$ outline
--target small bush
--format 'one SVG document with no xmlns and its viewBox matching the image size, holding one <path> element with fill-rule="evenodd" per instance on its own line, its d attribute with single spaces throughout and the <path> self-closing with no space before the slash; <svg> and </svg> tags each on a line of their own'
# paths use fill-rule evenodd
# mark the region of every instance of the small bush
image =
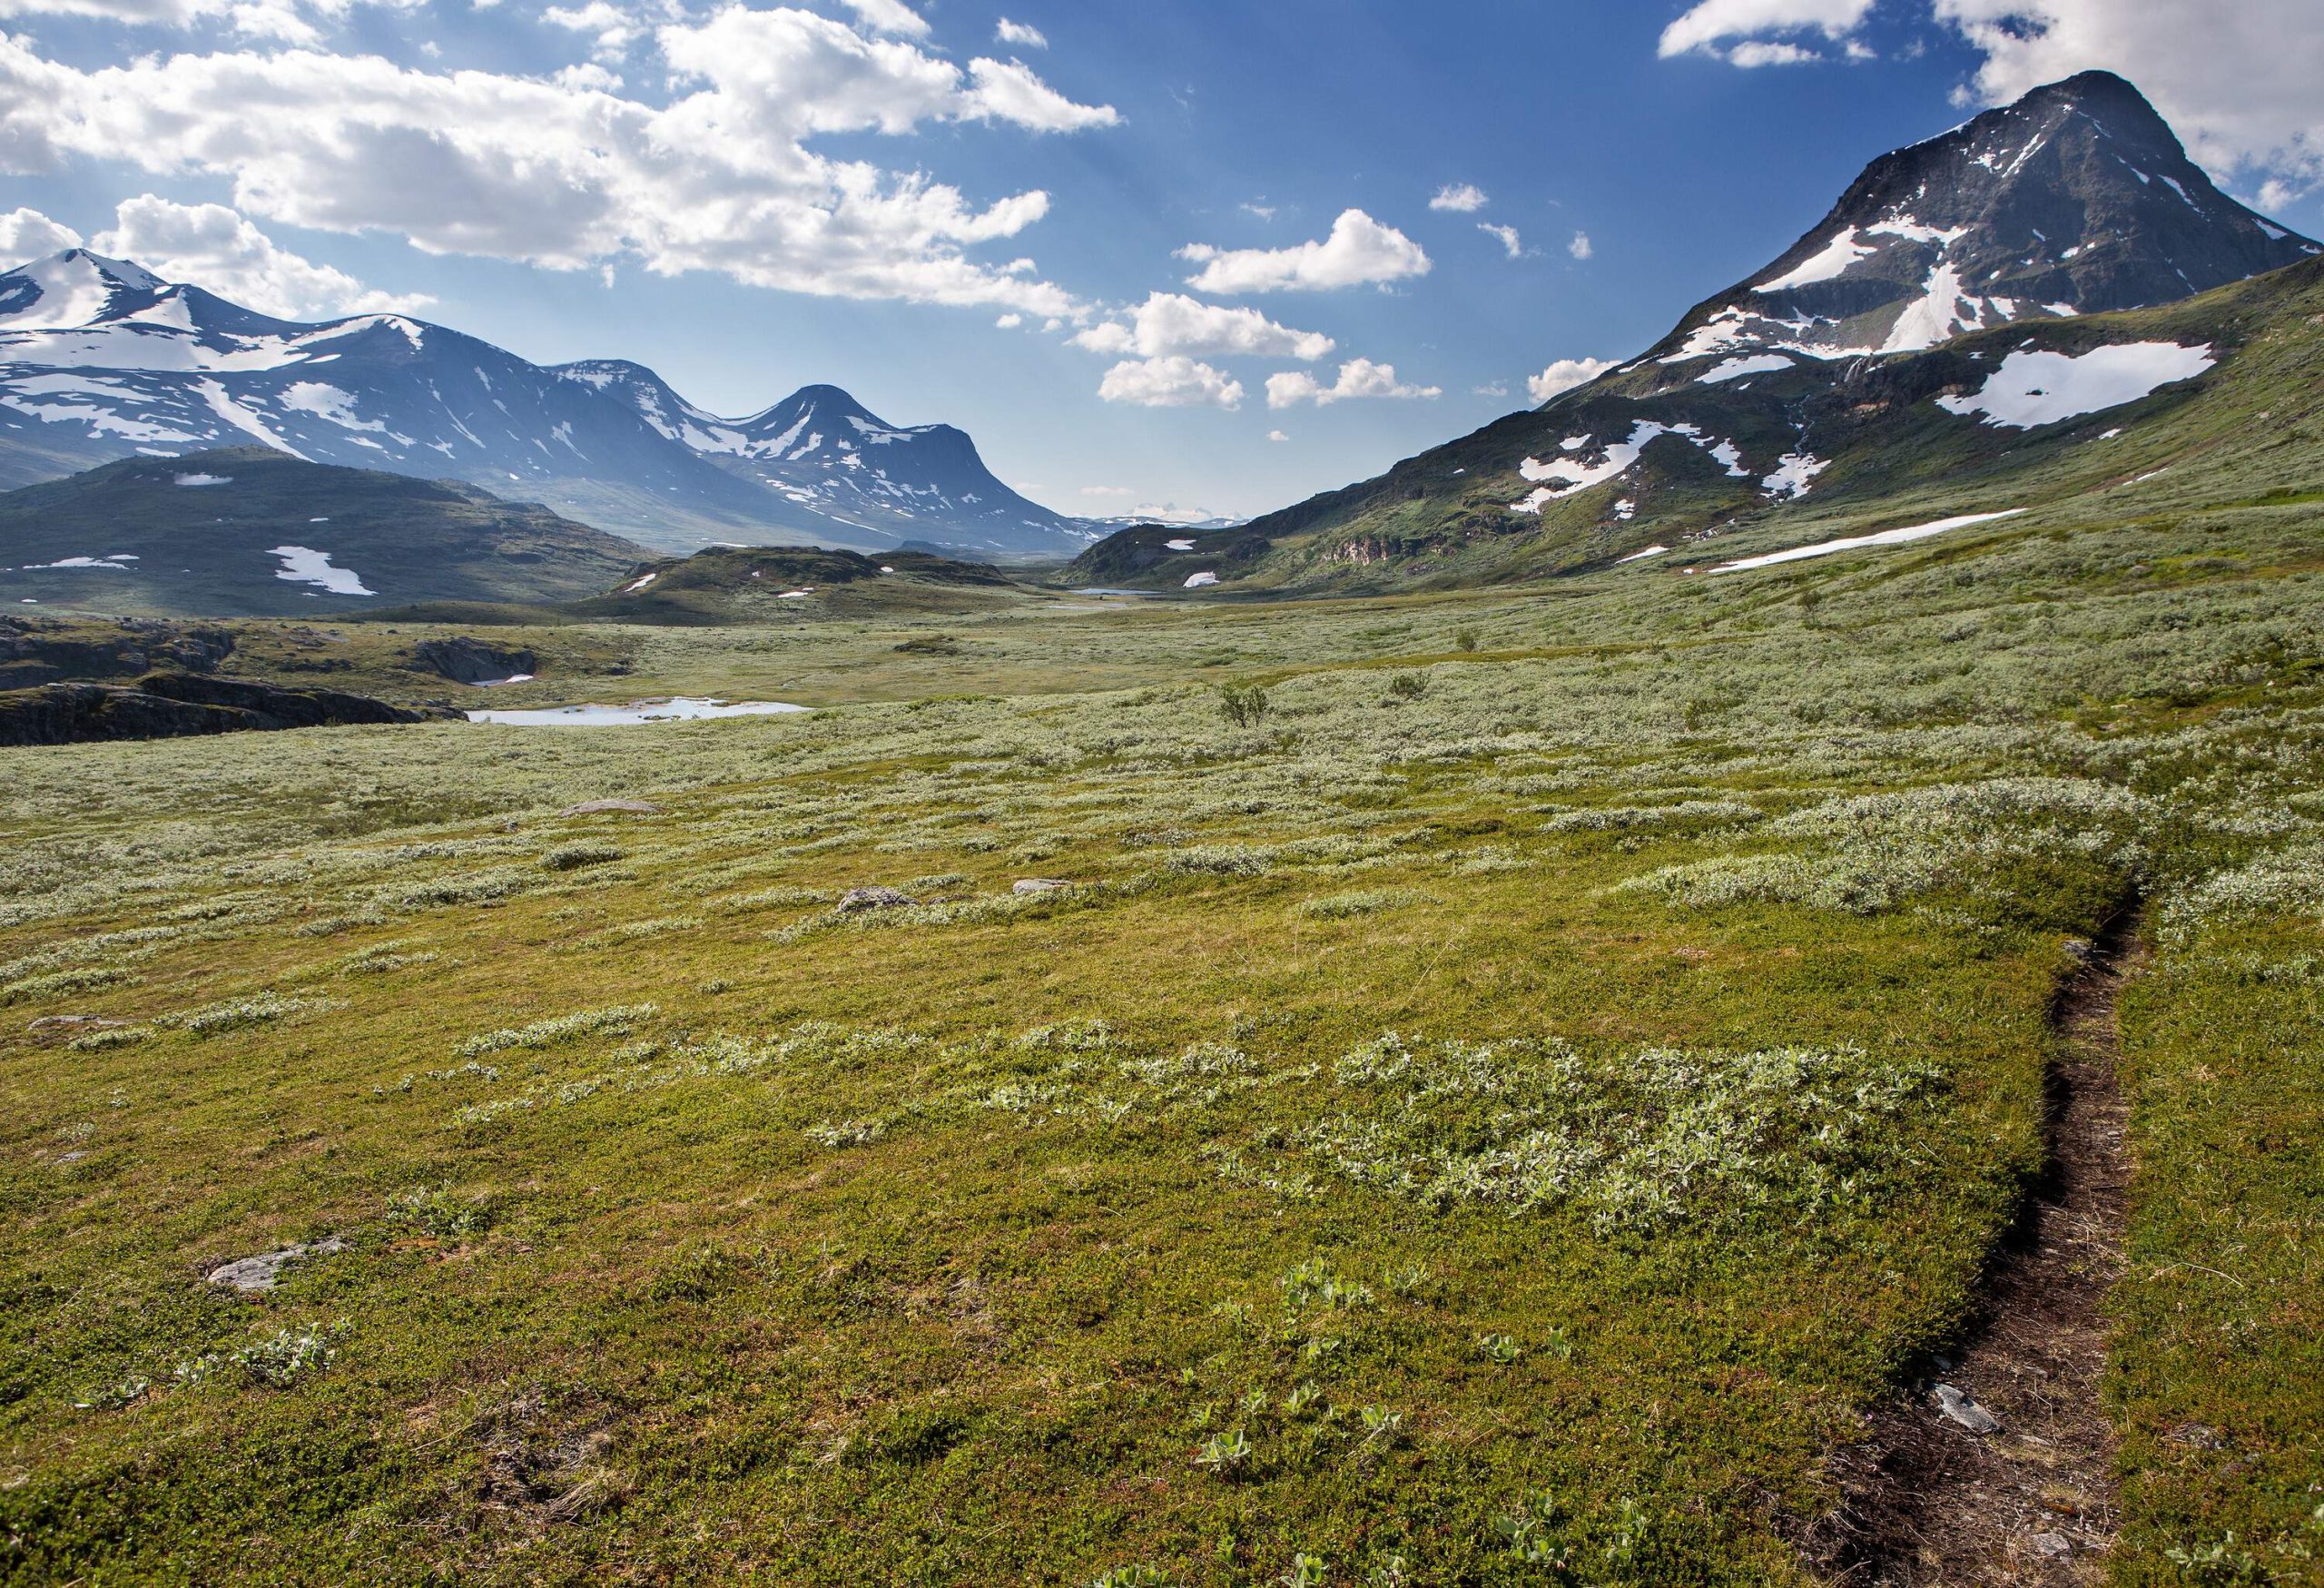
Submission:
<svg viewBox="0 0 2324 1588">
<path fill-rule="evenodd" d="M 1235 726 L 1246 728 L 1255 726 L 1264 718 L 1269 708 L 1269 699 L 1265 690 L 1255 685 L 1223 685 L 1219 688 L 1220 708 L 1223 716 Z"/>
<path fill-rule="evenodd" d="M 543 857 L 542 863 L 547 869 L 563 872 L 622 859 L 624 851 L 608 843 L 586 841 L 565 844 L 550 850 Z"/>
<path fill-rule="evenodd" d="M 1393 697 L 1403 700 L 1417 700 L 1426 694 L 1429 683 L 1423 675 L 1414 672 L 1398 672 L 1392 676 L 1388 685 L 1389 693 Z"/>
</svg>

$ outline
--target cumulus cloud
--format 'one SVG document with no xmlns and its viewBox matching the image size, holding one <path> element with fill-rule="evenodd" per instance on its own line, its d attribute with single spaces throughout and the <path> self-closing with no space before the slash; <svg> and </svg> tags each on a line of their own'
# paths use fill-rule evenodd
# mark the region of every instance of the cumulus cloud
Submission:
<svg viewBox="0 0 2324 1588">
<path fill-rule="evenodd" d="M 1430 210 L 1460 212 L 1472 212 L 1482 209 L 1489 201 L 1482 190 L 1473 184 L 1462 183 L 1443 185 L 1429 201 Z"/>
<path fill-rule="evenodd" d="M 172 27 L 222 26 L 242 35 L 302 44 L 317 43 L 323 35 L 323 25 L 341 22 L 358 0 L 0 0 L 0 16 L 64 15 L 94 18 L 133 26 Z M 359 0 L 395 10 L 414 9 L 425 0 Z"/>
<path fill-rule="evenodd" d="M 1046 37 L 1037 27 L 1003 17 L 998 21 L 994 35 L 998 42 L 1025 48 L 1045 49 L 1049 46 Z"/>
<path fill-rule="evenodd" d="M 1873 7 L 1874 0 L 1701 0 L 1663 29 L 1658 49 L 1664 59 L 1696 52 L 1723 57 L 1741 65 L 1772 64 L 1787 59 L 1807 60 L 1819 57 L 1798 45 L 1773 44 L 1766 35 L 1817 35 L 1837 42 L 1856 32 Z"/>
<path fill-rule="evenodd" d="M 425 296 L 399 296 L 369 289 L 347 273 L 286 251 L 235 210 L 214 203 L 183 205 L 149 193 L 117 204 L 114 226 L 93 238 L 89 245 L 99 254 L 134 261 L 165 280 L 194 283 L 249 308 L 282 318 L 307 319 L 342 313 L 409 312 L 433 301 Z"/>
<path fill-rule="evenodd" d="M 595 51 L 600 60 L 615 60 L 622 56 L 645 30 L 642 23 L 628 12 L 604 0 L 591 0 L 579 6 L 549 6 L 541 13 L 542 20 L 555 26 L 593 35 Z"/>
<path fill-rule="evenodd" d="M 1501 242 L 1509 259 L 1521 258 L 1524 252 L 1520 234 L 1513 226 L 1480 222 L 1479 230 L 1492 235 Z"/>
<path fill-rule="evenodd" d="M 83 244 L 84 239 L 77 232 L 27 206 L 0 215 L 0 259 L 12 266 Z"/>
<path fill-rule="evenodd" d="M 862 25 L 873 31 L 911 37 L 923 37 L 931 32 L 930 23 L 899 0 L 842 0 L 842 4 L 859 18 Z"/>
<path fill-rule="evenodd" d="M 1110 497 L 1128 497 L 1135 494 L 1131 488 L 1114 486 L 1086 486 L 1080 488 L 1080 494 L 1086 497 L 1100 498 Z"/>
<path fill-rule="evenodd" d="M 1593 257 L 1594 248 L 1590 239 L 1585 232 L 1577 231 L 1568 244 L 1567 252 L 1577 261 L 1586 261 Z"/>
<path fill-rule="evenodd" d="M 1349 399 L 1432 399 L 1441 395 L 1441 388 L 1399 382 L 1393 366 L 1360 358 L 1341 364 L 1334 385 L 1324 387 L 1305 371 L 1287 371 L 1270 376 L 1266 382 L 1266 403 L 1271 409 L 1289 408 L 1306 401 L 1321 406 Z"/>
<path fill-rule="evenodd" d="M 1320 333 L 1294 330 L 1272 321 L 1256 310 L 1209 305 L 1182 294 L 1157 291 L 1130 313 L 1129 321 L 1108 321 L 1090 326 L 1071 339 L 1076 345 L 1108 355 L 1134 352 L 1147 359 L 1175 355 L 1237 355 L 1320 359 L 1334 350 L 1334 340 Z"/>
<path fill-rule="evenodd" d="M 1390 281 L 1427 273 L 1432 264 L 1420 246 L 1397 230 L 1377 222 L 1358 208 L 1342 212 L 1326 238 L 1277 250 L 1221 250 L 1203 243 L 1180 248 L 1177 255 L 1205 267 L 1187 281 L 1197 290 L 1230 295 L 1291 289 L 1323 290 Z"/>
<path fill-rule="evenodd" d="M 1614 362 L 1593 358 L 1557 360 L 1539 374 L 1527 378 L 1527 389 L 1535 404 L 1544 403 L 1563 391 L 1586 384 L 1614 366 Z"/>
<path fill-rule="evenodd" d="M 1238 408 L 1244 395 L 1243 385 L 1207 364 L 1181 355 L 1126 360 L 1115 364 L 1101 380 L 1098 394 L 1103 400 L 1147 407 L 1216 406 L 1227 409 Z"/>
<path fill-rule="evenodd" d="M 1280 443 L 1288 441 L 1289 438 L 1285 432 L 1279 429 L 1269 429 L 1266 435 L 1266 439 L 1271 442 Z"/>
<path fill-rule="evenodd" d="M 756 12 L 736 7 L 655 31 L 675 91 L 666 106 L 622 96 L 602 82 L 409 70 L 379 58 L 309 50 L 150 55 L 95 71 L 45 58 L 25 37 L 0 35 L 0 167 L 20 174 L 59 171 L 77 158 L 128 162 L 155 174 L 227 177 L 236 209 L 258 218 L 331 232 L 394 232 L 427 252 L 480 255 L 570 271 L 632 261 L 661 274 L 713 270 L 753 284 L 817 294 L 993 306 L 1078 320 L 1087 308 L 1021 258 L 988 265 L 968 251 L 1019 234 L 1048 212 L 1049 194 L 1034 189 L 980 205 L 931 175 L 824 156 L 808 145 L 819 133 L 910 132 L 928 123 L 1002 122 L 1039 133 L 1113 125 L 1115 111 L 1067 99 L 1019 64 L 974 59 L 967 66 L 794 7 Z"/>
</svg>

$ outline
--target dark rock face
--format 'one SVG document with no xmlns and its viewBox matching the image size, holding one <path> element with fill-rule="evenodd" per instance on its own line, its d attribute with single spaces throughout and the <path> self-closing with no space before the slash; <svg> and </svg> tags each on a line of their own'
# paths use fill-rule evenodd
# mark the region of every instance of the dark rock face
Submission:
<svg viewBox="0 0 2324 1588">
<path fill-rule="evenodd" d="M 127 685 L 54 684 L 0 694 L 0 745 L 21 746 L 337 725 L 415 723 L 459 715 L 447 708 L 405 709 L 366 696 L 323 690 L 290 690 L 262 684 L 172 673 L 153 673 Z"/>
<path fill-rule="evenodd" d="M 197 673 L 210 673 L 233 651 L 235 637 L 227 630 L 146 620 L 121 619 L 113 632 L 68 631 L 23 619 L 0 617 L 0 691 L 73 679 L 133 678 L 159 667 Z"/>
<path fill-rule="evenodd" d="M 414 647 L 415 665 L 420 668 L 453 681 L 468 684 L 503 680 L 517 675 L 531 675 L 537 667 L 535 654 L 526 649 L 503 649 L 464 636 L 448 639 L 422 641 Z"/>
<path fill-rule="evenodd" d="M 1942 135 L 1875 160 L 1825 218 L 1773 263 L 1694 310 L 1650 355 L 1668 362 L 1702 357 L 1797 352 L 1822 359 L 1925 349 L 1965 331 L 2031 318 L 2060 318 L 2166 303 L 2298 261 L 2319 252 L 2317 245 L 2266 221 L 2221 192 L 2187 156 L 2173 132 L 2133 86 L 2112 74 L 2093 71 L 2042 88 Z"/>
</svg>

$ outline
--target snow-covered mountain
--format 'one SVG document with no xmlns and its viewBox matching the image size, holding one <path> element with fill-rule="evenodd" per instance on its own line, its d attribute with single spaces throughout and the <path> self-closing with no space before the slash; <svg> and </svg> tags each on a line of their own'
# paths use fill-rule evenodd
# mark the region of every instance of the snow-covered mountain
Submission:
<svg viewBox="0 0 2324 1588">
<path fill-rule="evenodd" d="M 1096 537 L 1088 525 L 1034 504 L 990 474 L 967 433 L 946 424 L 901 428 L 881 419 L 837 386 L 809 385 L 757 414 L 740 419 L 716 416 L 684 399 L 650 369 L 625 360 L 586 360 L 557 367 L 556 373 L 627 403 L 650 427 L 726 470 L 773 491 L 799 509 L 854 528 L 1000 553 L 1084 545 Z"/>
<path fill-rule="evenodd" d="M 2108 72 L 2090 72 L 2034 91 L 2014 104 L 1985 113 L 1949 133 L 1874 161 L 1825 219 L 1768 267 L 1696 308 L 1650 355 L 1666 366 L 1714 358 L 1728 379 L 1806 358 L 1824 360 L 1925 350 L 1967 331 L 2026 319 L 2049 319 L 2161 304 L 2278 268 L 2318 250 L 2223 194 L 2187 156 L 2172 131 L 2132 85 Z"/>
<path fill-rule="evenodd" d="M 1399 463 L 1384 474 L 1252 520 L 1244 532 L 1273 544 L 1296 538 L 1323 576 L 1473 549 L 1515 565 L 1527 556 L 1512 541 L 1552 541 L 1579 563 L 1692 535 L 1798 500 L 1890 490 L 1916 470 L 1959 465 L 2012 430 L 2102 412 L 2201 376 L 2216 363 L 2228 334 L 2153 342 L 2084 317 L 2158 308 L 2310 260 L 2324 251 L 2227 197 L 2188 159 L 2172 131 L 2130 83 L 2095 71 L 2038 88 L 1943 135 L 1875 160 L 1824 219 L 1769 264 L 1696 307 L 1647 352 L 1541 404 Z M 2018 337 L 2007 350 L 1954 351 L 1954 341 L 1994 330 Z"/>
<path fill-rule="evenodd" d="M 1016 497 L 1000 515 L 972 500 L 951 455 L 976 456 L 965 435 L 940 426 L 930 470 L 889 469 L 888 485 L 921 505 L 906 528 L 849 507 L 844 491 L 811 492 L 808 476 L 777 486 L 723 439 L 697 448 L 688 435 L 694 415 L 648 370 L 624 365 L 668 405 L 651 413 L 633 392 L 534 364 L 477 338 L 406 316 L 369 314 L 312 325 L 261 316 L 193 285 L 169 283 L 136 265 L 74 248 L 0 275 L 0 487 L 34 483 L 128 455 L 167 455 L 259 442 L 308 460 L 467 481 L 669 549 L 722 540 L 889 548 L 908 537 L 1004 554 L 1071 553 L 1089 537 Z"/>
</svg>

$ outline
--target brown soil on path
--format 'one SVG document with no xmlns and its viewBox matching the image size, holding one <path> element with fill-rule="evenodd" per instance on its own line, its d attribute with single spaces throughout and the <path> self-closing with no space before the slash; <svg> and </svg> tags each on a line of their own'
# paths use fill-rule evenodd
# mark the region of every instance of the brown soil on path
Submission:
<svg viewBox="0 0 2324 1588">
<path fill-rule="evenodd" d="M 1955 1588 L 1959 1585 L 2061 1588 L 2099 1582 L 2114 1534 L 2113 1436 L 2098 1396 L 2104 1358 L 2103 1300 L 2120 1271 L 2130 1168 L 2124 1144 L 2125 1107 L 2117 1081 L 2116 994 L 2133 948 L 2133 918 L 2124 914 L 2093 948 L 2052 1009 L 2058 1050 L 2047 1077 L 2047 1168 L 1984 1280 L 1979 1317 L 1958 1347 L 1922 1363 L 1918 1381 L 1872 1414 L 1866 1441 L 1840 1457 L 1843 1506 L 1809 1543 L 1809 1562 L 1827 1582 L 1854 1588 Z M 1938 1386 L 1952 1386 L 1999 1425 L 1978 1433 L 1943 1413 Z"/>
</svg>

